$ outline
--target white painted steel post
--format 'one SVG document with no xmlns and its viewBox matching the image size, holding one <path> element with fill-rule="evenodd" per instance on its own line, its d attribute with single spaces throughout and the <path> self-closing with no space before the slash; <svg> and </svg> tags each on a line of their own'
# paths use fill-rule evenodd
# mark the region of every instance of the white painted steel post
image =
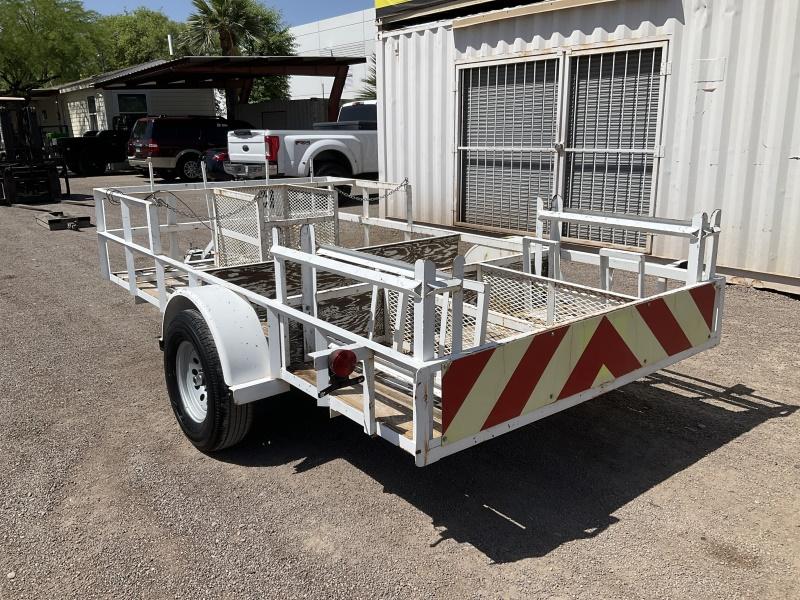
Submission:
<svg viewBox="0 0 800 600">
<path fill-rule="evenodd" d="M 609 292 L 611 288 L 611 277 L 609 264 L 610 260 L 609 256 L 601 250 L 599 256 L 599 288 Z"/>
<path fill-rule="evenodd" d="M 522 243 L 522 271 L 527 274 L 531 274 L 531 240 L 527 238 L 523 238 Z M 536 274 L 539 275 L 538 271 Z"/>
<path fill-rule="evenodd" d="M 561 242 L 556 242 L 556 243 L 548 247 L 548 277 L 559 280 L 561 280 L 561 266 L 560 268 L 561 252 Z"/>
<path fill-rule="evenodd" d="M 380 295 L 380 288 L 377 286 L 372 286 L 370 309 L 370 315 L 367 327 L 367 338 L 371 340 L 374 339 L 377 312 Z M 384 330 L 388 333 L 388 330 Z"/>
<path fill-rule="evenodd" d="M 286 284 L 286 276 L 285 259 L 281 257 L 277 256 L 273 253 L 275 275 L 276 299 L 285 306 L 288 302 L 288 296 Z M 289 344 L 289 328 L 288 319 L 285 315 L 281 315 L 278 320 L 278 336 L 281 349 L 281 361 L 282 365 L 288 365 L 290 361 Z M 273 227 L 272 234 L 273 246 L 280 245 L 280 236 L 278 227 Z M 272 329 L 270 329 L 270 334 L 272 337 Z"/>
<path fill-rule="evenodd" d="M 410 184 L 406 183 L 405 188 L 405 200 L 406 222 L 408 229 L 404 236 L 406 241 L 412 240 L 413 222 L 413 208 L 412 189 Z"/>
<path fill-rule="evenodd" d="M 316 293 L 316 269 L 309 265 L 301 264 L 301 284 L 302 308 L 303 312 L 315 317 L 317 316 Z M 316 250 L 314 228 L 313 224 L 305 224 L 301 226 L 300 235 L 300 242 L 301 250 L 310 254 L 315 254 Z M 316 350 L 315 327 L 305 324 L 303 325 L 305 352 L 307 354 Z"/>
<path fill-rule="evenodd" d="M 98 234 L 105 233 L 107 229 L 105 212 L 104 195 L 100 190 L 95 190 L 93 193 L 95 201 L 95 213 L 96 229 Z M 106 279 L 110 279 L 110 264 L 108 250 L 108 243 L 106 239 L 103 235 L 97 235 L 98 245 L 100 272 L 102 277 Z"/>
<path fill-rule="evenodd" d="M 129 245 L 126 245 L 124 251 L 128 277 L 128 288 L 131 295 L 137 298 L 137 285 L 135 269 L 135 259 L 134 254 Z M 120 208 L 124 239 L 128 244 L 132 244 L 132 230 L 130 209 L 127 201 L 124 197 L 120 197 Z"/>
<path fill-rule="evenodd" d="M 369 191 L 365 188 L 361 188 L 362 204 L 362 216 L 369 219 Z M 365 247 L 370 245 L 370 225 L 366 223 L 362 223 L 363 237 L 363 244 Z"/>
<path fill-rule="evenodd" d="M 203 259 L 207 258 L 212 250 L 216 248 L 216 234 L 217 228 L 215 224 L 214 212 L 213 209 L 209 194 L 206 163 L 202 159 L 200 163 L 202 177 L 204 196 L 206 204 L 208 218 L 212 231 L 212 238 L 205 248 L 201 257 Z"/>
<path fill-rule="evenodd" d="M 453 277 L 460 280 L 460 287 L 452 293 L 451 326 L 451 353 L 456 355 L 461 353 L 463 345 L 463 286 L 465 262 L 465 256 L 459 255 L 454 260 L 452 270 Z M 443 310 L 442 316 L 443 322 L 445 319 L 445 313 Z"/>
<path fill-rule="evenodd" d="M 406 315 L 408 307 L 408 294 L 400 292 L 397 292 L 398 296 L 396 309 L 395 320 L 392 331 L 393 331 L 393 348 L 401 353 L 403 349 Z M 391 292 L 387 289 L 387 294 Z M 388 303 L 388 296 L 387 298 L 387 305 Z"/>
<path fill-rule="evenodd" d="M 413 355 L 416 360 L 426 361 L 433 359 L 435 352 L 435 292 L 430 288 L 436 277 L 435 263 L 427 260 L 417 260 L 415 264 L 415 278 L 419 286 L 419 296 L 414 299 L 414 322 Z M 427 462 L 427 454 L 433 430 L 433 373 L 424 369 L 417 372 L 415 380 L 414 397 L 413 425 L 417 464 Z"/>
<path fill-rule="evenodd" d="M 717 209 L 712 212 L 709 221 L 709 223 L 712 230 L 711 241 L 711 251 L 705 274 L 705 279 L 712 279 L 716 273 L 716 265 L 719 243 L 719 238 L 721 227 L 721 217 L 722 213 L 721 209 Z"/>
<path fill-rule="evenodd" d="M 387 206 L 388 194 L 386 190 L 379 190 L 378 194 L 379 198 L 378 205 L 378 214 L 380 219 L 386 219 L 388 210 Z"/>
<path fill-rule="evenodd" d="M 171 226 L 177 225 L 178 221 L 176 212 L 177 206 L 177 198 L 169 194 L 166 201 L 167 203 L 167 224 Z M 176 260 L 181 258 L 178 240 L 178 234 L 174 227 L 168 234 L 169 250 L 169 256 Z"/>
<path fill-rule="evenodd" d="M 487 283 L 483 283 L 483 292 L 478 292 L 477 299 L 476 321 L 473 344 L 475 346 L 480 346 L 485 342 L 486 336 L 491 289 L 491 285 Z"/>
<path fill-rule="evenodd" d="M 363 402 L 362 406 L 364 421 L 364 430 L 367 435 L 373 436 L 377 435 L 377 427 L 375 409 L 375 382 L 374 357 L 372 351 L 367 351 L 363 361 L 362 360 L 364 381 L 362 386 Z"/>
<path fill-rule="evenodd" d="M 694 233 L 689 242 L 689 249 L 686 284 L 696 283 L 702 280 L 704 267 L 703 263 L 705 256 L 705 234 L 708 228 L 708 218 L 707 214 L 703 212 L 695 215 L 692 220 L 692 225 Z"/>
<path fill-rule="evenodd" d="M 340 245 L 339 224 L 339 199 L 338 192 L 334 189 L 330 189 L 331 197 L 333 217 L 334 237 L 334 245 Z"/>
<path fill-rule="evenodd" d="M 282 351 L 280 333 L 280 315 L 273 309 L 267 308 L 268 338 L 269 364 L 270 377 L 277 377 L 281 374 L 282 360 Z"/>
<path fill-rule="evenodd" d="M 155 267 L 159 307 L 161 313 L 165 312 L 167 301 L 167 293 L 165 285 L 165 270 L 164 265 L 157 257 L 162 253 L 160 225 L 158 215 L 158 207 L 152 203 L 147 205 L 147 215 L 150 250 L 155 256 Z"/>
</svg>

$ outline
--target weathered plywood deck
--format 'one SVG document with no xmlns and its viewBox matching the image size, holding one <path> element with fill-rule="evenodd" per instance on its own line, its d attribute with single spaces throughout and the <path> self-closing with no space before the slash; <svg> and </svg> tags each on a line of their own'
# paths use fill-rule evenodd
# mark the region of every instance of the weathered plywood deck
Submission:
<svg viewBox="0 0 800 600">
<path fill-rule="evenodd" d="M 409 394 L 387 385 L 376 379 L 375 384 L 375 408 L 376 420 L 394 430 L 408 439 L 413 439 L 413 398 Z M 361 383 L 353 386 L 335 391 L 330 395 L 359 411 L 363 411 L 363 388 Z M 294 374 L 312 385 L 316 385 L 316 373 L 312 368 L 294 370 Z M 434 407 L 434 437 L 441 437 L 441 410 Z"/>
</svg>

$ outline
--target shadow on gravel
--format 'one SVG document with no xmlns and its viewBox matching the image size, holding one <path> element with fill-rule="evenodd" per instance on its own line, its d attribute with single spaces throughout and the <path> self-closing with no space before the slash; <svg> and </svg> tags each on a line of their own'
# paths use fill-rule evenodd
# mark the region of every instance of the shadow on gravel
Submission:
<svg viewBox="0 0 800 600">
<path fill-rule="evenodd" d="M 595 536 L 619 520 L 612 514 L 644 492 L 686 468 L 737 437 L 772 418 L 787 416 L 797 408 L 761 397 L 753 390 L 741 384 L 727 388 L 671 371 L 662 371 L 638 382 L 421 469 L 414 466 L 411 456 L 379 439 L 370 440 L 355 423 L 341 417 L 332 420 L 310 400 L 296 393 L 261 404 L 253 433 L 243 445 L 218 457 L 225 461 L 255 467 L 300 461 L 295 468 L 299 473 L 334 459 L 345 459 L 383 485 L 386 493 L 396 494 L 428 515 L 441 532 L 441 540 L 449 538 L 472 545 L 497 563 L 511 562 L 530 557 L 542 556 L 569 541 Z M 653 503 L 653 512 L 662 508 Z"/>
</svg>

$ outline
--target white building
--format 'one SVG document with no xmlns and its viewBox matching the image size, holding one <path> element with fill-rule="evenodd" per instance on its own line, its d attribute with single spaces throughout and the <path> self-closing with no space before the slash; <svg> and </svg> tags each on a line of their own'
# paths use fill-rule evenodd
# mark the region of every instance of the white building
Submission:
<svg viewBox="0 0 800 600">
<path fill-rule="evenodd" d="M 213 89 L 105 89 L 105 82 L 119 76 L 164 63 L 162 59 L 132 67 L 102 74 L 41 91 L 34 99 L 39 113 L 40 123 L 46 131 L 59 129 L 73 136 L 81 136 L 88 131 L 113 128 L 114 117 L 153 115 L 216 115 L 216 105 Z"/>
<path fill-rule="evenodd" d="M 536 219 L 535 197 L 561 196 L 568 207 L 685 219 L 700 211 L 722 208 L 722 229 L 718 260 L 721 272 L 800 291 L 800 45 L 797 32 L 800 4 L 797 0 L 737 0 L 698 2 L 691 0 L 553 0 L 538 2 L 438 2 L 382 0 L 377 13 L 381 29 L 377 55 L 380 178 L 398 182 L 407 176 L 414 189 L 414 216 L 419 221 L 507 232 L 532 231 Z M 661 238 L 626 236 L 617 230 L 572 228 L 567 232 L 573 241 L 587 246 L 598 239 L 633 247 L 667 260 L 682 259 L 678 246 Z"/>
<path fill-rule="evenodd" d="M 370 57 L 374 54 L 377 31 L 375 23 L 375 9 L 367 9 L 294 27 L 289 29 L 295 38 L 297 56 L 357 56 Z M 293 76 L 290 80 L 292 99 L 327 98 L 334 80 L 325 77 Z M 342 98 L 351 101 L 358 93 L 367 74 L 368 64 L 351 66 Z"/>
</svg>

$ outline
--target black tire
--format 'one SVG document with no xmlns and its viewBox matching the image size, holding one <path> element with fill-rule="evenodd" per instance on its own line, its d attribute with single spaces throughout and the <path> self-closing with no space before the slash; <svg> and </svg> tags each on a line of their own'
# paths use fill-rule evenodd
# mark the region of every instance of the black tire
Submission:
<svg viewBox="0 0 800 600">
<path fill-rule="evenodd" d="M 202 177 L 199 155 L 188 154 L 182 157 L 178 162 L 176 166 L 175 173 L 181 180 L 189 182 L 199 181 Z"/>
<path fill-rule="evenodd" d="M 106 162 L 101 162 L 102 159 L 95 157 L 82 156 L 79 161 L 78 166 L 78 173 L 82 176 L 98 176 L 105 173 L 107 166 Z"/>
<path fill-rule="evenodd" d="M 352 175 L 350 167 L 343 164 L 337 161 L 331 160 L 324 160 L 314 163 L 314 175 L 318 176 L 350 178 Z M 334 188 L 338 193 L 338 203 L 346 202 L 349 198 L 352 192 L 352 187 L 348 185 L 341 185 Z"/>
<path fill-rule="evenodd" d="M 347 178 L 351 176 L 350 168 L 339 162 L 331 160 L 325 160 L 321 161 L 315 161 L 314 166 L 314 176 L 326 176 Z"/>
<path fill-rule="evenodd" d="M 210 453 L 236 445 L 245 438 L 251 427 L 253 418 L 253 404 L 236 405 L 229 389 L 225 383 L 217 350 L 210 329 L 199 312 L 193 309 L 187 309 L 177 314 L 170 323 L 165 334 L 164 347 L 164 367 L 166 383 L 173 411 L 182 430 L 193 445 L 203 452 Z M 189 416 L 181 396 L 177 370 L 177 352 L 182 342 L 192 343 L 199 358 L 205 378 L 205 385 L 207 409 L 204 420 L 198 422 Z"/>
</svg>

